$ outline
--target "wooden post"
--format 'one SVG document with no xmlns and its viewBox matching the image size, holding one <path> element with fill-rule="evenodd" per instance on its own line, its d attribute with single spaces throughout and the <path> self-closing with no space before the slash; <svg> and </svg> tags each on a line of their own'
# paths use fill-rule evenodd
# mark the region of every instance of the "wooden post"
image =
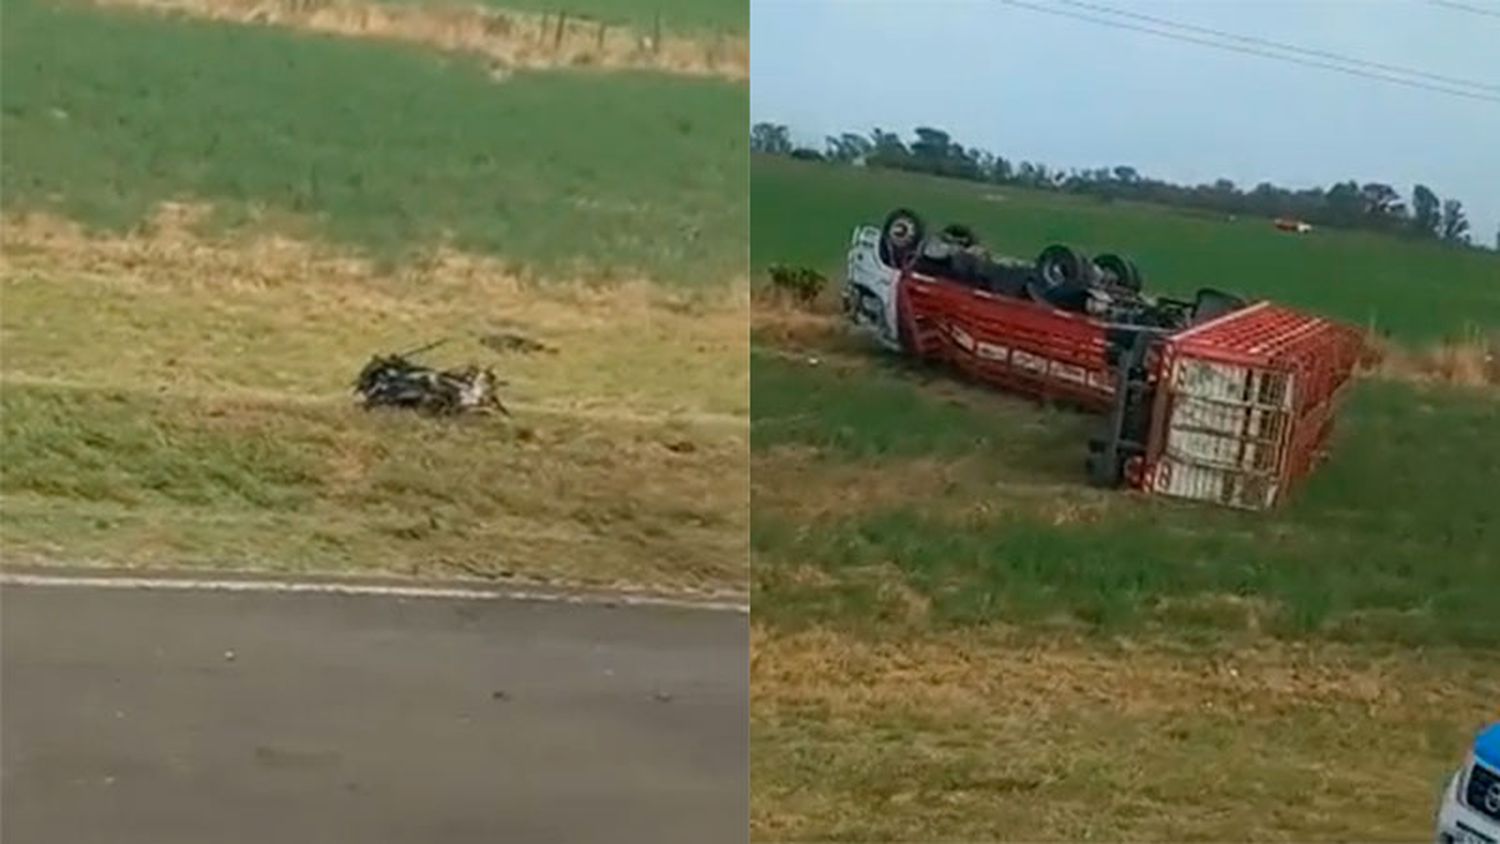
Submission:
<svg viewBox="0 0 1500 844">
<path fill-rule="evenodd" d="M 604 47 L 607 25 L 602 19 L 599 23 L 596 42 L 596 49 L 602 53 Z"/>
<path fill-rule="evenodd" d="M 565 30 L 567 16 L 565 11 L 559 11 L 558 16 L 553 48 L 555 53 L 559 49 L 562 41 Z"/>
</svg>

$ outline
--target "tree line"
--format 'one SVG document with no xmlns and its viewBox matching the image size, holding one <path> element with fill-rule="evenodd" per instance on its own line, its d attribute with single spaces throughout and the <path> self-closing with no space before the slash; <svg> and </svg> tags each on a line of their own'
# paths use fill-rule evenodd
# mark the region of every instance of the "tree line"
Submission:
<svg viewBox="0 0 1500 844">
<path fill-rule="evenodd" d="M 1034 161 L 1013 161 L 984 149 L 957 143 L 944 129 L 918 127 L 909 141 L 876 127 L 869 135 L 853 132 L 826 137 L 823 149 L 795 145 L 787 125 L 764 122 L 751 126 L 751 151 L 808 160 L 926 173 L 951 178 L 1096 196 L 1105 200 L 1135 200 L 1221 213 L 1293 218 L 1313 224 L 1402 234 L 1470 246 L 1470 227 L 1461 202 L 1455 198 L 1442 199 L 1426 185 L 1414 185 L 1408 203 L 1393 186 L 1380 182 L 1341 181 L 1328 187 L 1291 190 L 1265 181 L 1246 191 L 1227 178 L 1201 185 L 1181 185 L 1143 175 L 1130 166 L 1062 170 Z M 1496 232 L 1496 248 L 1500 250 L 1500 231 Z"/>
</svg>

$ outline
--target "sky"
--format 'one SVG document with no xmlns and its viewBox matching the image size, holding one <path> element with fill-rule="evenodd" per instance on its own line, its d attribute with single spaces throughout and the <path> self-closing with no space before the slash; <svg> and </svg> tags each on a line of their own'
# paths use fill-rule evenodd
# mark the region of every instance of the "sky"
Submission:
<svg viewBox="0 0 1500 844">
<path fill-rule="evenodd" d="M 1033 160 L 1068 169 L 1131 164 L 1145 175 L 1193 184 L 1229 177 L 1245 190 L 1264 180 L 1295 189 L 1347 180 L 1387 182 L 1408 200 L 1416 182 L 1464 203 L 1475 242 L 1494 247 L 1500 206 L 1500 0 L 1461 0 L 1460 5 L 1494 12 L 1486 15 L 1429 0 L 1091 0 L 1095 5 L 1489 85 L 1487 102 L 1167 39 L 1017 6 L 1002 0 L 751 0 L 751 119 L 791 126 L 795 140 L 821 149 L 824 135 L 881 128 L 909 138 L 916 125 L 940 127 L 966 146 L 980 146 L 1014 161 Z M 1025 4 L 1096 17 L 1108 16 L 1057 0 L 1025 0 Z"/>
</svg>

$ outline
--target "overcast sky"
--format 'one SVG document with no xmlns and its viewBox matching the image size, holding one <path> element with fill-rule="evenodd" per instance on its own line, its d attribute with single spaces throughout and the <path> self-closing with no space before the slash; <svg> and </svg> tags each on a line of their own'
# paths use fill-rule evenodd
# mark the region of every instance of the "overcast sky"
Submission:
<svg viewBox="0 0 1500 844">
<path fill-rule="evenodd" d="M 1412 184 L 1425 183 L 1439 195 L 1463 200 L 1476 241 L 1493 247 L 1500 218 L 1500 102 L 1462 98 L 1158 37 L 988 0 L 752 0 L 752 120 L 788 124 L 798 140 L 821 148 L 824 135 L 878 127 L 907 136 L 918 124 L 945 128 L 961 143 L 983 147 L 1012 160 L 1036 160 L 1065 168 L 1130 164 L 1145 174 L 1190 184 L 1228 177 L 1245 189 L 1265 180 L 1287 187 L 1323 186 L 1345 179 L 1390 182 L 1409 201 Z M 1427 0 L 1089 0 L 1092 4 L 1491 85 L 1488 95 L 1500 100 L 1500 2 L 1496 0 L 1462 0 L 1462 5 L 1494 11 L 1489 16 Z M 1106 15 L 1054 0 L 1024 0 L 1029 4 L 1097 17 Z"/>
</svg>

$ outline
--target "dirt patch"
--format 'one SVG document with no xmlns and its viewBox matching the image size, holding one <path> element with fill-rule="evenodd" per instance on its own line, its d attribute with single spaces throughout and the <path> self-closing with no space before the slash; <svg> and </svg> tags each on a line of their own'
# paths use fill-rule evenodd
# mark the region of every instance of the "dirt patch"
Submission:
<svg viewBox="0 0 1500 844">
<path fill-rule="evenodd" d="M 757 340 L 778 349 L 789 351 L 823 351 L 854 350 L 848 329 L 835 314 L 806 309 L 758 292 L 752 310 L 752 331 Z"/>
<path fill-rule="evenodd" d="M 447 51 L 481 56 L 490 63 L 490 76 L 500 82 L 514 71 L 574 67 L 651 70 L 743 81 L 748 78 L 749 56 L 748 38 L 738 35 L 697 36 L 645 33 L 626 27 L 564 15 L 544 15 L 476 6 L 411 4 L 407 5 L 346 0 L 95 0 L 99 5 L 138 8 L 245 24 L 273 26 L 358 38 L 368 38 L 420 44 Z"/>
</svg>

